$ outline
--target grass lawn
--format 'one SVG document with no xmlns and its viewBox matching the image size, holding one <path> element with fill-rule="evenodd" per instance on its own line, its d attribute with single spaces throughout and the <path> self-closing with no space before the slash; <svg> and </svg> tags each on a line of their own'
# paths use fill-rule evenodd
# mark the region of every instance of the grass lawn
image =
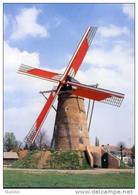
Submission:
<svg viewBox="0 0 138 195">
<path fill-rule="evenodd" d="M 76 174 L 54 173 L 48 173 L 50 172 L 44 173 L 26 173 L 22 171 L 12 170 L 4 170 L 4 188 L 9 187 L 14 188 L 19 187 L 23 188 L 28 187 L 45 187 L 43 188 L 50 187 L 52 188 L 57 187 L 62 187 L 66 188 L 73 187 L 77 187 L 98 188 L 103 187 L 108 188 L 106 187 L 119 188 L 134 188 L 134 183 L 135 177 L 134 179 L 134 174 L 130 173 L 118 173 L 98 174 L 95 175 L 91 174 Z"/>
</svg>

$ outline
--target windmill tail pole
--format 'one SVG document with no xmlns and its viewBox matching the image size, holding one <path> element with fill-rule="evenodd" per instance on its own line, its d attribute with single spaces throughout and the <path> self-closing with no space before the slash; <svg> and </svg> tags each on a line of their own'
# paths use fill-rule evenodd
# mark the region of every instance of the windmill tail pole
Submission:
<svg viewBox="0 0 138 195">
<path fill-rule="evenodd" d="M 87 112 L 86 118 L 88 119 L 89 112 L 91 100 L 89 99 Z"/>
<path fill-rule="evenodd" d="M 87 113 L 86 116 L 87 120 L 88 118 L 90 109 L 91 101 L 89 98 Z M 98 87 L 98 84 L 94 84 L 96 85 L 90 85 L 93 87 Z"/>
<path fill-rule="evenodd" d="M 90 131 L 91 124 L 92 120 L 93 113 L 95 102 L 95 100 L 93 100 L 93 102 L 91 110 L 89 123 L 88 127 L 88 131 Z M 95 86 L 97 89 L 98 85 L 98 84 L 96 84 Z M 90 103 L 89 102 L 89 104 L 90 104 Z M 88 114 L 88 113 L 87 112 L 87 114 Z M 87 116 L 88 118 L 88 115 Z"/>
<path fill-rule="evenodd" d="M 45 99 L 48 100 L 48 99 L 45 95 L 45 93 L 50 93 L 54 91 L 55 93 L 55 90 L 50 90 L 48 91 L 40 91 L 40 95 L 41 93 Z M 55 107 L 54 106 L 53 104 L 52 107 L 55 111 L 57 111 Z"/>
</svg>

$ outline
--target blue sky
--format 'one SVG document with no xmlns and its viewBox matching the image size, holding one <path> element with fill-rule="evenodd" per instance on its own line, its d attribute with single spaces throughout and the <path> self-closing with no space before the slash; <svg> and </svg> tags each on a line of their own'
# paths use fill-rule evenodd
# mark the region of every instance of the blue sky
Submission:
<svg viewBox="0 0 138 195">
<path fill-rule="evenodd" d="M 128 23 L 128 18 L 123 15 L 121 8 L 123 4 L 67 4 L 69 5 L 63 4 L 5 4 L 4 8 L 5 14 L 10 16 L 13 21 L 16 16 L 20 14 L 20 10 L 24 9 L 24 8 L 28 9 L 33 7 L 37 9 L 42 11 L 37 20 L 41 25 L 46 26 L 49 32 L 49 38 L 43 39 L 40 37 L 35 38 L 30 38 L 30 36 L 24 38 L 19 41 L 15 41 L 11 40 L 10 41 L 11 46 L 16 47 L 22 50 L 26 50 L 32 52 L 37 50 L 40 54 L 40 61 L 42 66 L 46 64 L 47 66 L 53 65 L 60 67 L 66 66 L 66 62 L 68 64 L 67 53 L 73 53 L 74 50 L 78 42 L 79 37 L 81 37 L 84 31 L 88 25 L 91 26 L 105 26 L 109 24 L 113 24 L 121 27 L 126 25 L 133 30 L 133 24 L 131 20 Z M 9 39 L 13 29 L 12 25 L 11 28 L 6 31 L 5 35 L 5 39 Z M 110 45 L 114 44 L 114 41 L 111 37 L 111 41 L 105 46 L 110 50 Z M 51 49 L 53 57 L 51 60 Z M 122 34 L 122 39 L 126 38 Z M 63 56 L 61 57 L 57 56 Z"/>
<path fill-rule="evenodd" d="M 134 88 L 133 84 L 134 74 L 134 8 L 133 4 L 4 4 L 4 47 L 5 51 L 4 55 L 5 87 L 5 131 L 14 131 L 18 139 L 22 140 L 33 123 L 41 108 L 44 101 L 38 93 L 41 89 L 44 90 L 53 86 L 53 84 L 36 79 L 18 75 L 16 71 L 21 63 L 52 70 L 54 71 L 63 72 L 84 32 L 88 26 L 98 26 L 98 30 L 90 49 L 76 77 L 80 81 L 87 84 L 100 83 L 101 87 L 121 92 L 126 94 L 126 98 L 120 109 L 98 103 L 96 104 L 92 127 L 94 130 L 91 134 L 91 138 L 94 143 L 95 136 L 99 137 L 101 144 L 107 144 L 105 143 L 116 144 L 120 141 L 124 141 L 129 145 L 133 144 L 134 123 L 133 118 L 133 98 Z M 51 110 L 43 128 L 47 129 L 48 127 L 53 128 L 53 119 L 55 115 Z M 21 118 L 24 122 L 21 126 Z M 118 133 L 115 132 L 118 128 Z"/>
</svg>

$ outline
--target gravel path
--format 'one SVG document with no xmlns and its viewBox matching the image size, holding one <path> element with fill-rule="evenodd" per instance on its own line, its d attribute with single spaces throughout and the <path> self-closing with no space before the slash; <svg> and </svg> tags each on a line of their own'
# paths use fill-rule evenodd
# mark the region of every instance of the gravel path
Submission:
<svg viewBox="0 0 138 195">
<path fill-rule="evenodd" d="M 104 168 L 100 169 L 96 168 L 87 170 L 65 170 L 49 169 L 22 169 L 16 168 L 4 167 L 4 170 L 11 170 L 22 171 L 26 173 L 53 173 L 51 172 L 56 173 L 61 173 L 76 174 L 98 174 L 113 173 L 133 173 L 135 172 L 134 169 L 102 169 Z"/>
</svg>

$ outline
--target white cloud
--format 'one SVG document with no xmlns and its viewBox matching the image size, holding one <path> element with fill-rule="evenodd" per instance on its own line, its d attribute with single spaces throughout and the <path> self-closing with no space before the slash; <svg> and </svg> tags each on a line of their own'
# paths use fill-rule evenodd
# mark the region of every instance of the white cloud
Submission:
<svg viewBox="0 0 138 195">
<path fill-rule="evenodd" d="M 94 73 L 94 77 L 92 78 L 99 78 L 99 81 L 104 79 L 105 82 L 107 79 L 107 83 L 111 84 L 112 83 L 114 85 L 119 81 L 123 84 L 126 86 L 127 83 L 129 86 L 130 81 L 132 82 L 134 78 L 134 58 L 132 50 L 125 45 L 118 45 L 120 44 L 116 45 L 109 50 L 101 49 L 103 48 L 97 48 L 89 51 L 87 56 L 85 57 L 84 62 L 88 64 L 91 64 L 91 68 L 92 72 L 95 71 Z M 116 80 L 117 82 L 114 81 Z"/>
<path fill-rule="evenodd" d="M 124 4 L 122 8 L 123 13 L 129 17 L 130 19 L 134 19 L 134 4 Z"/>
<path fill-rule="evenodd" d="M 21 51 L 17 48 L 12 47 L 6 42 L 4 42 L 4 71 L 5 75 L 4 80 L 5 88 L 5 92 L 9 92 L 7 93 L 14 91 L 14 92 L 19 91 L 23 91 L 27 93 L 27 92 L 31 90 L 32 92 L 36 93 L 46 88 L 47 87 L 48 89 L 52 88 L 53 84 L 53 83 L 40 79 L 36 79 L 36 78 L 23 75 L 17 73 L 18 69 L 21 64 L 25 64 L 34 67 L 38 67 L 40 66 L 39 53 L 34 52 L 30 53 L 26 51 Z M 63 71 L 61 70 L 54 70 L 54 69 L 50 71 L 57 72 Z M 46 67 L 47 70 L 51 70 L 49 69 Z M 35 81 L 35 85 L 34 83 Z"/>
<path fill-rule="evenodd" d="M 43 106 L 46 101 L 43 96 L 39 94 L 39 91 L 44 90 L 52 89 L 54 83 L 24 75 L 18 74 L 17 71 L 21 63 L 29 65 L 36 67 L 39 67 L 40 63 L 39 57 L 39 53 L 33 52 L 35 53 L 30 53 L 26 51 L 21 51 L 17 48 L 11 47 L 6 41 L 4 44 L 4 88 L 5 98 L 4 121 L 4 131 L 11 131 L 15 133 L 17 139 L 23 140 L 27 133 L 34 123 Z M 51 108 L 51 114 L 50 112 L 43 126 L 44 129 L 47 130 L 47 134 L 51 139 L 54 124 L 53 119 L 55 114 Z M 61 70 L 52 70 L 55 72 L 61 72 Z M 17 106 L 15 101 L 17 101 Z M 7 108 L 7 104 L 9 105 Z"/>
<path fill-rule="evenodd" d="M 42 26 L 42 25 L 37 22 L 38 17 L 41 12 L 42 11 L 33 7 L 28 9 L 25 8 L 20 11 L 20 14 L 15 17 L 15 21 L 13 23 L 13 31 L 11 35 L 11 39 L 17 40 L 23 38 L 27 36 L 37 37 L 35 36 L 43 37 L 47 37 L 48 35 L 47 28 Z"/>
<path fill-rule="evenodd" d="M 6 71 L 10 71 L 14 69 L 14 70 L 18 68 L 18 66 L 22 63 L 32 64 L 33 62 L 33 66 L 38 67 L 39 65 L 39 54 L 35 52 L 33 53 L 29 53 L 26 51 L 21 51 L 17 48 L 10 47 L 8 43 L 5 40 L 4 45 L 4 60 L 5 64 L 4 69 L 5 67 Z M 7 59 L 7 55 L 8 53 L 8 57 Z"/>
<path fill-rule="evenodd" d="M 119 27 L 112 24 L 108 25 L 110 26 L 101 26 L 98 31 L 102 37 L 114 37 L 122 35 L 127 35 L 129 33 L 129 29 L 128 31 L 127 27 Z"/>
<path fill-rule="evenodd" d="M 22 90 L 25 90 L 30 89 L 33 84 L 32 80 L 29 77 L 27 80 L 23 78 L 24 77 L 18 74 L 17 73 L 18 67 L 19 69 L 20 64 L 26 64 L 36 66 L 36 67 L 39 66 L 39 54 L 37 53 L 29 53 L 26 51 L 22 51 L 22 53 L 19 49 L 15 48 L 11 48 L 5 41 L 4 46 L 4 69 L 5 75 L 4 80 L 5 88 L 5 92 L 10 92 L 14 91 L 15 92 L 19 90 L 21 88 L 18 86 L 21 86 Z M 8 54 L 8 58 L 7 56 Z"/>
<path fill-rule="evenodd" d="M 14 135 L 15 133 L 17 139 L 23 141 L 23 140 L 33 125 L 45 102 L 45 99 L 43 98 L 39 95 L 39 97 L 36 93 L 35 98 L 33 96 L 32 99 L 28 100 L 26 100 L 26 104 L 25 106 L 11 107 L 4 110 L 4 131 L 7 132 L 14 132 Z M 49 140 L 50 139 L 51 139 L 53 131 L 54 124 L 55 112 L 52 108 L 42 127 L 46 132 Z M 52 120 L 52 124 L 51 122 Z"/>
</svg>

